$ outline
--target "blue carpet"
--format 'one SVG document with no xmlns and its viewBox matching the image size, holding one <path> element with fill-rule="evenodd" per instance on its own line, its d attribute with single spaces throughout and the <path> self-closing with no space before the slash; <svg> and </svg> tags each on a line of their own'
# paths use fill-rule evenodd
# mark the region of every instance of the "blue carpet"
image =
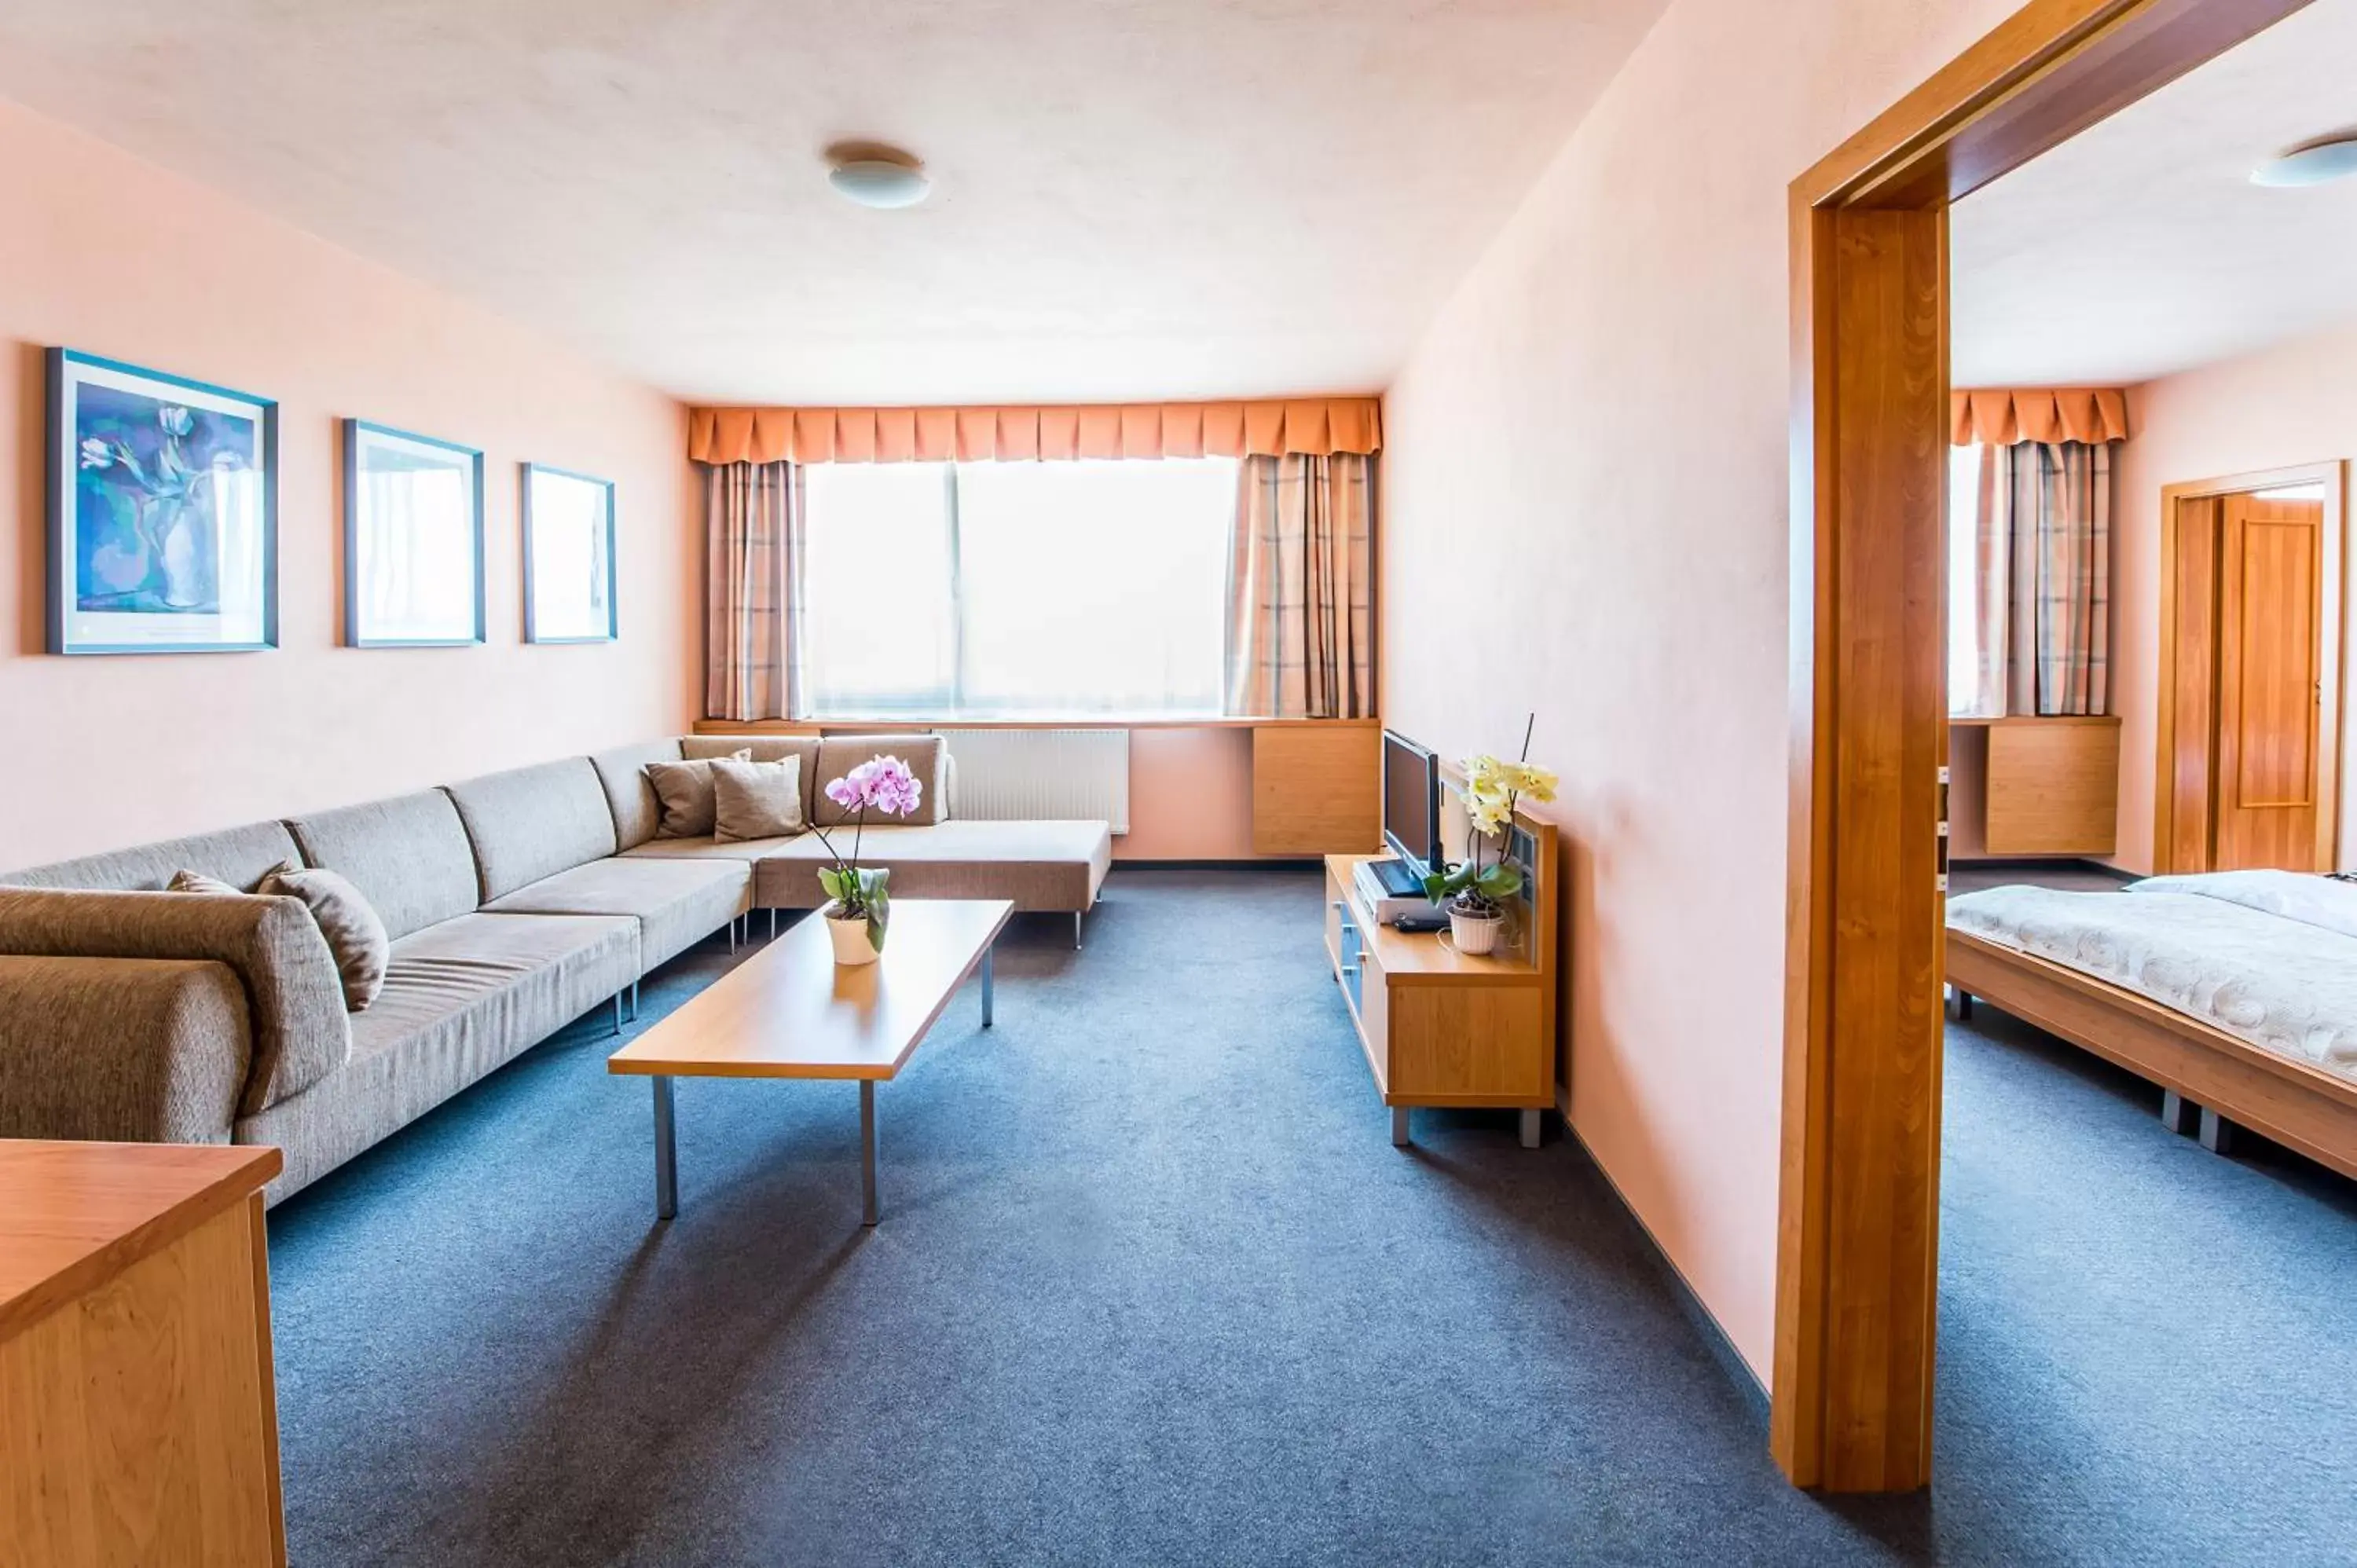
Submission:
<svg viewBox="0 0 2357 1568">
<path fill-rule="evenodd" d="M 1520 1150 L 1507 1114 L 1417 1112 L 1415 1149 L 1395 1151 L 1319 951 L 1321 883 L 1310 874 L 1122 871 L 1075 954 L 1065 921 L 1021 922 L 1000 945 L 996 1028 L 963 995 L 880 1101 L 883 1226 L 859 1230 L 855 1090 L 847 1084 L 680 1083 L 681 1216 L 653 1224 L 648 1090 L 602 1070 L 614 1036 L 587 1020 L 274 1212 L 271 1224 L 287 1528 L 296 1564 L 1430 1563 L 2346 1562 L 2357 1522 L 2348 1457 L 2357 1378 L 2357 1202 L 2307 1166 L 2224 1164 L 2166 1133 L 2121 1082 L 2001 1020 L 1951 1033 L 1940 1484 L 1922 1498 L 1822 1502 L 1781 1483 L 1752 1410 L 1694 1327 L 1641 1234 L 1574 1144 Z M 650 981 L 640 1028 L 734 961 L 710 943 Z"/>
</svg>

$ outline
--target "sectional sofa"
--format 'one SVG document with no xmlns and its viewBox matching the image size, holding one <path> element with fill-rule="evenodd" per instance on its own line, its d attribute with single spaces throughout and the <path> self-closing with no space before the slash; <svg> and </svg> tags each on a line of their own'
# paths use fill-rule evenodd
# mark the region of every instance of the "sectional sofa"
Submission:
<svg viewBox="0 0 2357 1568">
<path fill-rule="evenodd" d="M 526 768 L 370 803 L 146 845 L 0 875 L 0 1136 L 270 1144 L 285 1154 L 270 1201 L 285 1197 L 592 1009 L 621 1006 L 644 973 L 753 910 L 817 908 L 824 849 L 814 833 L 748 842 L 664 837 L 644 765 L 752 750 L 757 760 L 800 756 L 808 822 L 823 782 L 881 750 L 926 757 L 947 813 L 932 826 L 867 828 L 863 864 L 889 866 L 899 897 L 1007 897 L 1021 909 L 1083 913 L 1093 905 L 1111 859 L 1107 823 L 968 822 L 954 817 L 952 766 L 934 736 L 853 737 L 683 737 Z M 309 911 L 296 898 L 163 891 L 184 868 L 248 888 L 285 861 L 339 872 L 365 895 L 393 939 L 385 983 L 372 1004 L 348 1014 L 335 962 Z"/>
</svg>

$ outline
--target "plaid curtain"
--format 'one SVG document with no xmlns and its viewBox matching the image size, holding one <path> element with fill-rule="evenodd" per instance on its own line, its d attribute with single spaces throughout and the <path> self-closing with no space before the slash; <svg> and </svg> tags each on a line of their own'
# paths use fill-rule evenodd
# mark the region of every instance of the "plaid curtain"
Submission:
<svg viewBox="0 0 2357 1568">
<path fill-rule="evenodd" d="M 1980 495 L 1984 688 L 2004 692 L 2003 713 L 2042 715 L 2103 714 L 2108 708 L 2110 537 L 2113 515 L 2112 444 L 2025 442 L 1986 449 Z"/>
<path fill-rule="evenodd" d="M 739 462 L 708 466 L 705 510 L 708 544 L 705 715 L 710 718 L 746 720 L 790 717 L 796 681 L 789 634 L 789 587 L 805 508 L 803 475 L 796 465 L 781 461 L 760 464 Z"/>
<path fill-rule="evenodd" d="M 1354 718 L 1372 714 L 1371 574 L 1373 460 L 1366 455 L 1329 455 L 1249 456 L 1240 464 L 1226 633 L 1226 710 L 1232 716 Z"/>
</svg>

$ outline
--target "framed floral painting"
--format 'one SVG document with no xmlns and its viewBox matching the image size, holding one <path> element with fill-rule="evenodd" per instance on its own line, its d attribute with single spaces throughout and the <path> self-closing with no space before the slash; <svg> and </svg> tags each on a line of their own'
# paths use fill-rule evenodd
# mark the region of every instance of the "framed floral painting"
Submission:
<svg viewBox="0 0 2357 1568">
<path fill-rule="evenodd" d="M 619 635 L 615 591 L 615 529 L 614 488 L 610 482 L 537 464 L 523 465 L 524 639 L 527 643 L 575 643 L 612 641 Z"/>
<path fill-rule="evenodd" d="M 276 403 L 266 399 L 60 349 L 48 354 L 48 647 L 52 653 L 77 654 L 260 650 L 276 646 Z"/>
<path fill-rule="evenodd" d="M 349 418 L 344 421 L 345 599 L 344 643 L 356 648 L 443 647 L 481 643 L 485 639 L 483 455 L 479 450 Z"/>
</svg>

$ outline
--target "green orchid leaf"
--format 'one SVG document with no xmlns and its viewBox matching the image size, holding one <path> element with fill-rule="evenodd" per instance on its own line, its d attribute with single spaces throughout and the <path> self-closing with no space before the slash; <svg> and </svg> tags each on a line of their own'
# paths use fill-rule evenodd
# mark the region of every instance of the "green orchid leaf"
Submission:
<svg viewBox="0 0 2357 1568">
<path fill-rule="evenodd" d="M 1481 873 L 1475 885 L 1486 899 L 1500 900 L 1510 898 L 1519 892 L 1523 883 L 1520 867 L 1508 864 L 1490 866 Z"/>
</svg>

